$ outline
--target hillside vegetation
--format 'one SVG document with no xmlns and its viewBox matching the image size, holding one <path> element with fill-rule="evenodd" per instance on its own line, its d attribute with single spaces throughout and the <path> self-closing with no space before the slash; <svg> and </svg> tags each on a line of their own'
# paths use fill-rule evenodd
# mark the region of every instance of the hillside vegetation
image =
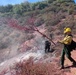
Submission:
<svg viewBox="0 0 76 75">
<path fill-rule="evenodd" d="M 0 15 L 1 17 L 5 17 L 10 19 L 11 17 L 17 19 L 19 21 L 20 25 L 25 25 L 25 23 L 29 17 L 34 17 L 38 20 L 35 21 L 35 23 L 37 26 L 44 24 L 42 23 L 46 23 L 46 26 L 52 26 L 56 25 L 60 22 L 61 22 L 62 19 L 65 19 L 64 23 L 63 21 L 63 26 L 67 26 L 65 25 L 69 26 L 67 25 L 72 26 L 74 24 L 75 26 L 74 15 L 76 15 L 76 5 L 73 0 L 43 0 L 45 1 L 34 3 L 25 2 L 23 3 L 14 5 L 0 6 Z"/>
<path fill-rule="evenodd" d="M 62 71 L 61 71 L 57 68 L 60 66 L 59 63 L 59 59 L 62 46 L 59 43 L 58 45 L 57 42 L 57 40 L 62 38 L 63 36 L 63 31 L 64 27 L 68 27 L 72 28 L 73 34 L 75 39 L 76 37 L 76 5 L 74 1 L 75 0 L 44 0 L 44 1 L 33 3 L 26 2 L 19 4 L 14 5 L 0 6 L 0 62 L 2 62 L 18 55 L 23 52 L 30 51 L 28 50 L 33 50 L 37 51 L 39 49 L 44 51 L 44 47 L 42 42 L 46 41 L 45 40 L 45 39 L 41 33 L 41 36 L 34 29 L 38 28 L 37 29 L 48 37 L 51 37 L 48 35 L 52 34 L 53 41 L 54 41 L 57 45 L 57 47 L 54 47 L 56 51 L 52 54 L 44 54 L 44 56 L 38 60 L 40 61 L 36 63 L 34 63 L 33 59 L 30 59 L 27 61 L 17 63 L 14 67 L 10 69 L 11 73 L 10 71 L 7 75 L 70 75 L 71 74 L 66 74 L 66 71 L 70 73 L 71 71 L 70 69 Z M 0 75 L 5 75 L 7 74 L 5 74 L 7 70 L 5 69 L 6 70 L 2 71 Z M 52 56 L 54 56 L 54 54 L 56 58 L 53 60 Z M 48 61 L 48 58 L 50 58 L 50 61 Z M 31 30 L 32 27 L 33 29 L 33 30 Z M 2 68 L 1 66 L 0 71 Z M 29 28 L 30 26 L 30 29 L 27 29 Z M 32 26 L 34 25 L 34 27 Z M 30 67 L 31 65 L 31 69 Z M 25 45 L 26 44 L 28 45 Z"/>
</svg>

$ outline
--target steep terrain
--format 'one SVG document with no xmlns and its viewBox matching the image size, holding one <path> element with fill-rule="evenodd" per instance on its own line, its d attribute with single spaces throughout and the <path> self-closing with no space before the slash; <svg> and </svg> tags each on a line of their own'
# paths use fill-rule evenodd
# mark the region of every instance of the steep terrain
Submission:
<svg viewBox="0 0 76 75">
<path fill-rule="evenodd" d="M 60 54 L 62 49 L 62 45 L 58 44 L 57 41 L 58 40 L 62 39 L 63 36 L 57 35 L 58 32 L 60 32 L 56 30 L 58 30 L 57 27 L 58 26 L 62 23 L 63 23 L 63 19 L 57 26 L 52 26 L 56 31 L 54 31 L 54 33 L 53 38 L 54 36 L 53 40 L 56 44 L 56 45 L 55 47 L 52 43 L 52 45 L 54 52 L 48 53 L 46 54 L 44 51 L 44 43 L 46 39 L 47 38 L 42 37 L 42 35 L 41 35 L 37 32 L 36 31 L 32 34 L 36 36 L 32 39 L 25 41 L 21 46 L 16 44 L 16 46 L 18 46 L 16 50 L 15 48 L 14 50 L 14 46 L 12 46 L 13 50 L 11 50 L 12 52 L 11 51 L 12 55 L 14 55 L 8 59 L 7 56 L 5 60 L 4 59 L 2 63 L 1 61 L 0 68 L 0 72 L 2 72 L 2 70 L 6 70 L 8 67 L 7 74 L 7 75 L 11 75 L 9 71 L 10 71 L 9 67 L 15 65 L 15 63 L 21 62 L 25 60 L 27 60 L 31 57 L 32 57 L 34 62 L 48 63 L 49 64 L 55 68 L 55 71 L 50 73 L 53 73 L 53 75 L 55 74 L 62 75 L 74 75 L 76 70 L 75 66 L 73 67 L 71 62 L 66 58 L 65 63 L 65 68 L 66 69 L 62 70 L 59 69 L 60 65 Z M 42 25 L 38 27 L 38 28 L 40 32 L 45 33 L 46 33 L 46 31 L 45 24 Z M 72 53 L 72 57 L 76 60 L 75 53 L 76 51 L 73 51 Z M 17 51 L 19 53 L 15 54 L 14 54 L 17 49 Z M 76 41 L 75 34 L 74 36 L 74 40 Z M 4 54 L 4 55 L 7 54 L 6 50 Z M 13 33 L 12 31 L 11 36 Z M 11 55 L 9 52 L 10 55 L 9 56 Z M 8 66 L 7 64 L 8 62 Z"/>
<path fill-rule="evenodd" d="M 63 39 L 64 35 L 63 36 L 63 31 L 65 27 L 69 27 L 72 29 L 72 33 L 74 36 L 73 38 L 76 42 L 76 4 L 74 4 L 74 2 L 70 0 L 65 1 L 63 0 L 54 0 L 50 2 L 50 0 L 41 2 L 39 2 L 35 4 L 32 4 L 31 8 L 29 7 L 29 3 L 25 3 L 25 6 L 23 5 L 24 3 L 22 5 L 24 8 L 27 4 L 27 10 L 21 11 L 21 8 L 17 8 L 16 6 L 14 7 L 13 8 L 10 12 L 8 11 L 7 12 L 2 10 L 0 10 L 1 14 L 0 12 L 0 75 L 76 75 L 76 66 L 73 66 L 71 62 L 66 58 L 65 59 L 65 69 L 61 70 L 59 69 L 60 67 L 60 59 L 61 53 L 63 46 L 63 45 L 58 43 L 57 41 Z M 48 40 L 48 38 L 52 38 L 53 42 L 57 45 L 55 45 L 51 42 L 52 43 L 51 47 L 52 51 L 48 53 L 45 53 L 44 49 L 45 44 L 45 40 Z M 71 53 L 73 58 L 76 60 L 76 50 L 73 50 Z M 12 11 L 13 9 L 15 10 L 13 11 Z M 11 14 L 11 11 L 13 12 Z M 17 10 L 14 9 L 19 9 Z M 20 6 L 18 5 L 20 7 L 21 5 Z"/>
</svg>

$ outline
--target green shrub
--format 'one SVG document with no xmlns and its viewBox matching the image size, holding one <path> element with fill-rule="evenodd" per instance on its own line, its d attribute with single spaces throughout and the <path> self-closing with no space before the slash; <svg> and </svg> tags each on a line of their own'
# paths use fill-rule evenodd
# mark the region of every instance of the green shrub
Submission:
<svg viewBox="0 0 76 75">
<path fill-rule="evenodd" d="M 39 26 L 43 24 L 44 22 L 45 21 L 41 18 L 39 18 L 34 22 L 35 26 Z"/>
</svg>

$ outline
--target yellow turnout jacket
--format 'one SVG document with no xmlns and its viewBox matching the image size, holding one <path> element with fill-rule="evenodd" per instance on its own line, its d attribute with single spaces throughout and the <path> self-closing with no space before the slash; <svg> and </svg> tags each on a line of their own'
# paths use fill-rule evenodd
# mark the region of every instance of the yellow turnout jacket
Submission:
<svg viewBox="0 0 76 75">
<path fill-rule="evenodd" d="M 68 45 L 71 44 L 72 40 L 72 36 L 66 35 L 63 40 L 59 41 L 60 43 Z"/>
</svg>

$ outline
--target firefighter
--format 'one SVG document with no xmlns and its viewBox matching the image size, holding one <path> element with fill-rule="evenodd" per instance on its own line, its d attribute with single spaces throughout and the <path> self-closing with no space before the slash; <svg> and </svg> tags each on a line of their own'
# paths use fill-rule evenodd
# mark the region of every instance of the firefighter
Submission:
<svg viewBox="0 0 76 75">
<path fill-rule="evenodd" d="M 50 52 L 50 48 L 51 44 L 48 40 L 46 41 L 45 42 L 45 53 Z"/>
<path fill-rule="evenodd" d="M 74 64 L 72 65 L 76 65 L 76 61 L 71 57 L 71 51 L 76 48 L 76 44 L 73 40 L 73 37 L 71 33 L 71 29 L 69 28 L 65 28 L 64 31 L 65 36 L 63 40 L 59 41 L 60 43 L 64 44 L 64 47 L 61 54 L 61 68 L 59 69 L 64 69 L 64 66 L 65 54 L 69 60 Z"/>
</svg>

